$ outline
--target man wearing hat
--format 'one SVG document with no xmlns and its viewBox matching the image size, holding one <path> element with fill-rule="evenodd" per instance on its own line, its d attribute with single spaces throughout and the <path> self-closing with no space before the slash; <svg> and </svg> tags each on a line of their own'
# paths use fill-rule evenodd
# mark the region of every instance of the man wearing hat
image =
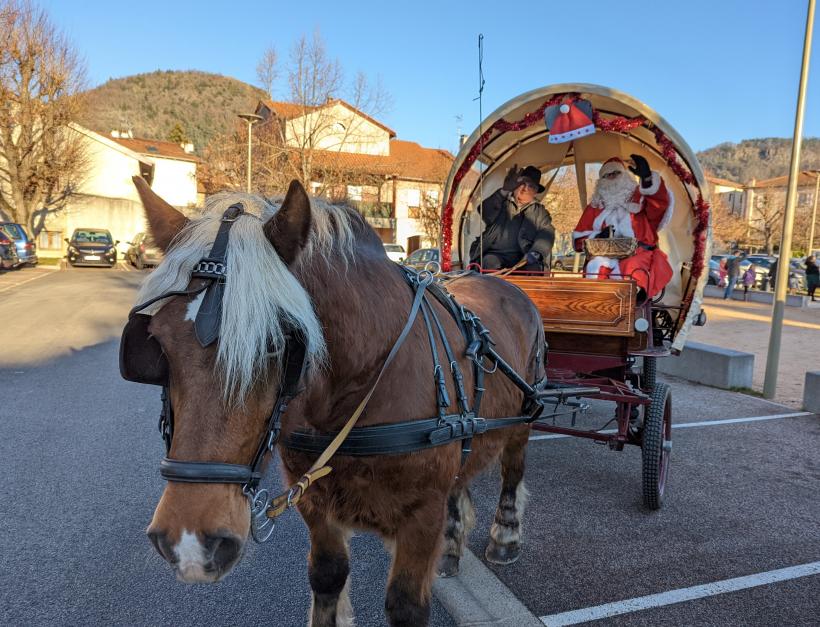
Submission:
<svg viewBox="0 0 820 627">
<path fill-rule="evenodd" d="M 627 168 L 627 164 L 617 156 L 607 160 L 599 169 L 599 178 L 590 204 L 585 208 L 572 236 L 575 249 L 580 252 L 586 239 L 604 237 L 635 238 L 638 243 L 636 251 L 629 257 L 621 259 L 599 256 L 588 259 L 585 276 L 602 278 L 631 276 L 642 292 L 640 298 L 655 297 L 671 279 L 673 272 L 666 255 L 658 246 L 658 234 L 670 221 L 674 207 L 674 199 L 658 172 L 652 171 L 646 159 L 640 155 L 631 154 L 632 164 Z M 629 172 L 639 178 L 639 186 Z"/>
<path fill-rule="evenodd" d="M 514 164 L 505 178 L 502 187 L 482 202 L 480 213 L 485 225 L 484 234 L 473 242 L 470 251 L 470 261 L 481 265 L 482 269 L 492 269 L 511 268 L 523 261 L 522 271 L 542 271 L 550 256 L 555 237 L 550 215 L 543 205 L 536 201 L 536 195 L 546 190 L 540 183 L 541 171 L 531 165 L 520 171 Z"/>
</svg>

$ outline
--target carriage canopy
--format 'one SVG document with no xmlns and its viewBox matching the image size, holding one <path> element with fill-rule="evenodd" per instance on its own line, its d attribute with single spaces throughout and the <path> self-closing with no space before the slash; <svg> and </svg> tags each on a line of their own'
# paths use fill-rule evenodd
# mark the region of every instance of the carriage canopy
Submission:
<svg viewBox="0 0 820 627">
<path fill-rule="evenodd" d="M 660 232 L 660 247 L 668 256 L 675 274 L 663 293 L 662 304 L 684 308 L 672 346 L 673 350 L 682 350 L 688 330 L 701 309 L 702 291 L 708 276 L 707 262 L 711 247 L 710 212 L 704 174 L 692 150 L 669 123 L 645 104 L 617 90 L 590 84 L 558 84 L 537 89 L 511 99 L 485 118 L 460 149 L 445 184 L 441 231 L 441 250 L 444 269 L 463 264 L 470 244 L 481 231 L 481 220 L 476 210 L 482 197 L 486 197 L 501 186 L 507 170 L 514 165 L 536 165 L 544 174 L 541 183 L 548 187 L 552 181 L 551 173 L 562 167 L 574 168 L 581 208 L 585 206 L 593 190 L 589 189 L 588 172 L 598 173 L 594 167 L 612 157 L 627 159 L 632 152 L 644 155 L 653 170 L 661 174 L 674 198 L 674 209 L 668 226 Z M 556 108 L 573 103 L 589 117 L 590 124 L 578 132 L 565 133 L 555 122 Z"/>
</svg>

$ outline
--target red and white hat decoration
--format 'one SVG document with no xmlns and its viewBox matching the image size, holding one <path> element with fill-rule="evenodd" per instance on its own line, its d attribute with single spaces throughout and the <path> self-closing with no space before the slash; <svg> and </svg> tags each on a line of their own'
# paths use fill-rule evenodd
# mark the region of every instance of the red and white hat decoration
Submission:
<svg viewBox="0 0 820 627">
<path fill-rule="evenodd" d="M 575 140 L 593 134 L 595 130 L 595 126 L 592 120 L 593 110 L 591 103 L 586 100 L 578 99 L 573 101 L 566 101 L 561 104 L 548 107 L 545 112 L 545 120 L 549 135 L 549 143 L 557 144 Z"/>
</svg>

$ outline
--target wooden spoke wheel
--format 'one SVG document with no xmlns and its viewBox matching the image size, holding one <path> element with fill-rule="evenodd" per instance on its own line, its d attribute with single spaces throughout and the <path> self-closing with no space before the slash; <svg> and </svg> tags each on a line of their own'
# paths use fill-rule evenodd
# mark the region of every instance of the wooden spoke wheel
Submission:
<svg viewBox="0 0 820 627">
<path fill-rule="evenodd" d="M 666 481 L 668 476 L 672 442 L 671 425 L 671 415 L 672 411 L 671 392 L 668 385 L 657 381 L 651 394 L 651 403 L 645 407 L 644 422 L 642 433 L 642 468 L 643 502 L 648 509 L 657 510 L 662 506 Z"/>
</svg>

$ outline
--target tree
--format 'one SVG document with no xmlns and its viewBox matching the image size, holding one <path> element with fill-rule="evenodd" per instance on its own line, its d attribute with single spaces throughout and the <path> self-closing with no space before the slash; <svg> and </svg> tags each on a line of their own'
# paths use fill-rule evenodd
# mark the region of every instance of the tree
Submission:
<svg viewBox="0 0 820 627">
<path fill-rule="evenodd" d="M 190 141 L 184 129 L 180 123 L 176 122 L 171 130 L 168 135 L 168 140 L 177 144 L 186 144 Z"/>
<path fill-rule="evenodd" d="M 572 240 L 571 235 L 580 217 L 582 212 L 574 168 L 568 167 L 563 167 L 559 171 L 552 182 L 544 198 L 543 203 L 550 214 L 556 235 L 555 249 L 554 254 L 558 254 L 572 249 Z M 594 188 L 588 184 L 588 191 Z M 550 178 L 554 172 L 549 174 Z"/>
<path fill-rule="evenodd" d="M 297 179 L 313 192 L 339 198 L 345 185 L 380 186 L 391 173 L 371 168 L 367 163 L 352 163 L 340 155 L 353 144 L 365 144 L 372 140 L 370 122 L 336 100 L 341 98 L 352 108 L 370 118 L 383 114 L 390 100 L 379 81 L 372 83 L 360 72 L 347 84 L 340 62 L 330 56 L 320 35 L 317 31 L 311 38 L 302 35 L 293 46 L 283 73 L 293 113 L 285 117 L 275 117 L 253 127 L 253 181 L 256 189 L 269 194 L 283 192 L 291 180 Z M 215 182 L 222 181 L 230 187 L 239 187 L 246 176 L 247 125 L 237 123 L 233 131 L 216 138 L 207 148 L 204 155 Z M 257 68 L 261 82 L 265 83 L 266 77 L 279 77 L 279 72 L 274 65 L 276 58 L 268 48 Z"/>
<path fill-rule="evenodd" d="M 84 67 L 74 48 L 62 33 L 57 31 L 44 11 L 35 8 L 25 0 L 0 0 L 0 15 L 4 24 L 0 50 L 0 170 L 0 210 L 17 222 L 26 225 L 36 236 L 43 227 L 47 214 L 61 210 L 76 192 L 84 174 L 87 160 L 82 136 L 70 127 L 83 105 L 80 95 L 84 82 Z"/>
<path fill-rule="evenodd" d="M 750 230 L 760 238 L 768 255 L 773 254 L 774 240 L 775 236 L 781 231 L 784 212 L 784 207 L 770 194 L 766 193 L 762 193 L 756 196 L 755 205 L 752 209 L 752 218 L 750 222 Z"/>
<path fill-rule="evenodd" d="M 264 52 L 257 65 L 256 71 L 258 80 L 267 93 L 269 98 L 273 99 L 274 86 L 279 76 L 278 63 L 278 55 L 276 50 L 273 46 L 269 46 Z"/>
<path fill-rule="evenodd" d="M 738 215 L 732 214 L 725 200 L 725 194 L 714 194 L 711 199 L 711 206 L 710 208 L 712 220 L 713 239 L 722 249 L 731 250 L 739 246 L 741 241 L 746 237 L 749 228 L 746 222 Z"/>
</svg>

